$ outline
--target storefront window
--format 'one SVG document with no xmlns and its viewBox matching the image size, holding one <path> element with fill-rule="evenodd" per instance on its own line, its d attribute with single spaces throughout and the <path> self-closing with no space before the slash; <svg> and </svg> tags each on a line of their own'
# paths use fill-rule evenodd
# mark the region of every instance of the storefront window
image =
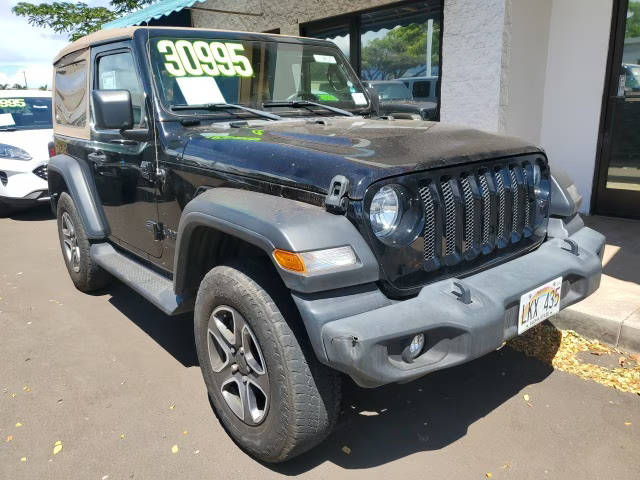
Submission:
<svg viewBox="0 0 640 480">
<path fill-rule="evenodd" d="M 307 24 L 302 27 L 302 35 L 330 40 L 337 44 L 366 85 L 375 88 L 378 92 L 382 101 L 402 101 L 427 102 L 430 113 L 422 118 L 437 118 L 437 105 L 439 93 L 439 80 L 441 60 L 441 46 L 442 2 L 434 0 L 426 1 L 398 3 L 392 7 L 386 7 Z"/>
<path fill-rule="evenodd" d="M 361 50 L 361 77 L 365 80 L 389 80 L 406 77 L 428 77 L 437 76 L 439 72 L 439 53 L 440 24 L 439 19 L 429 18 L 429 11 L 423 2 L 404 7 L 380 10 L 362 15 L 360 40 Z"/>
</svg>

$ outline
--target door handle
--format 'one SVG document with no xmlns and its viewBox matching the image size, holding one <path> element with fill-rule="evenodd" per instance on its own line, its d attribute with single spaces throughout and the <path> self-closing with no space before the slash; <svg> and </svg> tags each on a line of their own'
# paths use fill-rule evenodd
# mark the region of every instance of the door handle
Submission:
<svg viewBox="0 0 640 480">
<path fill-rule="evenodd" d="M 102 151 L 98 151 L 98 152 L 88 154 L 88 159 L 94 162 L 99 163 L 105 163 L 107 160 L 107 156 Z"/>
</svg>

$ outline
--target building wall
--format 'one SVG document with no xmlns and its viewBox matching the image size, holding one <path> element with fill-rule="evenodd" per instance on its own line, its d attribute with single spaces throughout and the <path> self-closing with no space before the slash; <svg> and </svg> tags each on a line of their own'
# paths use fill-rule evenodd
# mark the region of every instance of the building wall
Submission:
<svg viewBox="0 0 640 480">
<path fill-rule="evenodd" d="M 541 135 L 541 144 L 546 149 L 552 165 L 560 167 L 570 173 L 584 199 L 582 209 L 588 212 L 594 174 L 596 151 L 610 34 L 612 0 L 553 0 L 549 37 L 549 41 Z"/>
<path fill-rule="evenodd" d="M 546 68 L 548 55 L 549 33 L 553 0 L 511 0 L 511 40 L 508 55 L 508 72 L 505 80 L 507 84 L 506 100 L 503 105 L 505 118 L 505 130 L 507 134 L 523 138 L 536 144 L 540 144 L 546 77 Z"/>
<path fill-rule="evenodd" d="M 510 40 L 505 27 L 510 21 L 508 4 L 503 0 L 484 0 L 480 9 L 477 0 L 445 0 L 443 16 L 442 73 L 441 86 L 441 121 L 448 123 L 461 124 L 492 131 L 504 131 L 506 119 L 501 105 L 505 100 L 507 86 L 504 80 L 507 67 L 504 55 L 508 50 L 506 46 Z"/>
<path fill-rule="evenodd" d="M 280 34 L 299 35 L 301 23 L 328 18 L 361 10 L 397 3 L 397 0 L 289 0 L 268 1 L 256 0 L 209 0 L 205 3 L 197 5 L 195 7 L 238 12 L 233 14 L 226 13 L 210 12 L 196 9 L 192 10 L 193 27 L 199 27 L 249 31 L 265 31 L 280 28 Z"/>
</svg>

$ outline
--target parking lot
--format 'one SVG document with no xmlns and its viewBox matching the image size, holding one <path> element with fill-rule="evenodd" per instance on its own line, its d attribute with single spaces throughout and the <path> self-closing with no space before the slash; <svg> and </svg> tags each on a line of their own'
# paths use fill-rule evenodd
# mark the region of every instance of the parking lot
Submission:
<svg viewBox="0 0 640 480">
<path fill-rule="evenodd" d="M 288 463 L 275 466 L 261 465 L 239 450 L 221 428 L 209 404 L 193 347 L 192 325 L 189 316 L 168 318 L 118 282 L 99 294 L 86 295 L 74 290 L 60 255 L 55 222 L 45 208 L 0 220 L 0 479 L 58 479 L 271 478 L 298 475 L 308 478 L 521 478 L 640 479 L 640 398 L 558 370 L 507 347 L 467 365 L 443 371 L 409 384 L 364 391 L 349 384 L 344 391 L 343 411 L 336 431 L 320 447 Z M 54 455 L 54 445 L 59 441 L 63 449 Z"/>
</svg>

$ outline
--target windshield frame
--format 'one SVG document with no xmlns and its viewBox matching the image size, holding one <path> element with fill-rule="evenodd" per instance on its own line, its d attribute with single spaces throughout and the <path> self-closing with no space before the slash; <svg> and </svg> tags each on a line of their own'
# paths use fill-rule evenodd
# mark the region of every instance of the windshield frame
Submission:
<svg viewBox="0 0 640 480">
<path fill-rule="evenodd" d="M 325 40 L 308 38 L 283 36 L 272 34 L 249 33 L 199 29 L 158 29 L 136 32 L 138 37 L 136 44 L 144 48 L 145 68 L 148 74 L 150 88 L 155 98 L 156 104 L 162 112 L 160 116 L 176 120 L 197 119 L 223 120 L 230 119 L 257 118 L 249 113 L 237 110 L 233 111 L 209 111 L 198 109 L 191 111 L 175 111 L 170 108 L 171 104 L 165 101 L 160 91 L 160 79 L 156 76 L 151 55 L 151 49 L 159 39 L 167 38 L 195 40 L 199 39 L 226 42 L 231 41 L 277 43 L 283 43 L 295 45 L 313 45 L 330 49 L 332 54 L 343 66 L 350 77 L 349 79 L 363 93 L 366 103 L 360 106 L 348 108 L 340 107 L 356 115 L 366 114 L 372 110 L 373 106 L 368 90 L 339 48 L 331 42 Z M 251 108 L 255 108 L 286 117 L 307 117 L 320 115 L 327 116 L 334 116 L 338 114 L 325 111 L 319 108 L 314 112 L 304 109 L 285 107 L 264 108 L 260 105 L 237 103 Z M 329 101 L 328 105 L 334 106 Z"/>
</svg>

